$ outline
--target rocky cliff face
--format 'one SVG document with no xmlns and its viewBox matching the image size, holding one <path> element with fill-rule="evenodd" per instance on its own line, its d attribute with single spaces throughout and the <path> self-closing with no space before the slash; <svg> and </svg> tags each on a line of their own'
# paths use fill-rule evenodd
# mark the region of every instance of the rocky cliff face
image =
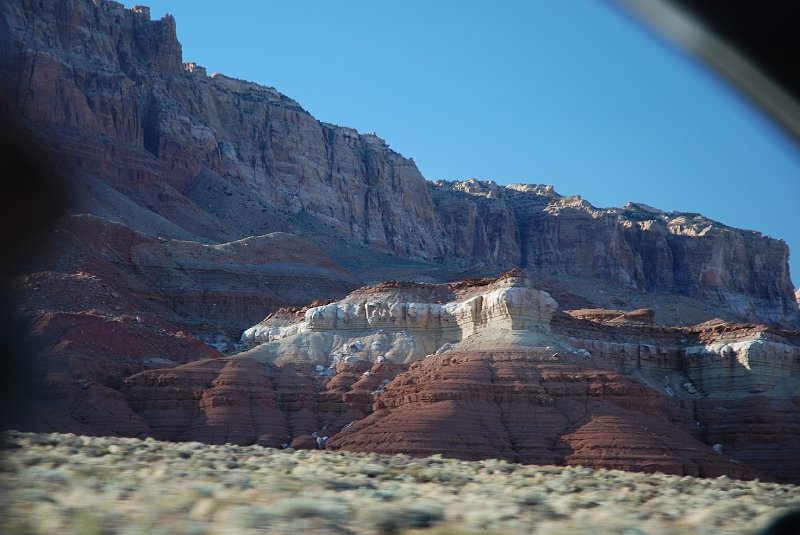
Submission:
<svg viewBox="0 0 800 535">
<path fill-rule="evenodd" d="M 800 317 L 793 299 L 788 264 L 788 248 L 784 242 L 766 237 L 756 232 L 733 229 L 697 214 L 665 212 L 640 204 L 631 203 L 620 209 L 598 209 L 579 197 L 562 197 L 551 186 L 533 185 L 499 186 L 495 183 L 469 180 L 462 182 L 435 181 L 431 184 L 435 203 L 457 257 L 470 258 L 487 266 L 518 267 L 561 273 L 584 278 L 601 278 L 635 290 L 670 293 L 721 301 L 742 318 L 779 324 L 796 325 Z"/>
<path fill-rule="evenodd" d="M 270 222 L 261 212 L 240 219 L 225 200 L 226 195 L 295 214 L 311 214 L 321 223 L 369 245 L 398 254 L 425 257 L 442 255 L 443 241 L 426 184 L 413 163 L 394 152 L 377 136 L 316 121 L 297 103 L 272 89 L 221 75 L 206 76 L 205 70 L 193 64 L 183 65 L 173 18 L 150 21 L 148 9 L 126 9 L 118 2 L 71 0 L 57 3 L 29 1 L 3 2 L 3 25 L 8 37 L 4 53 L 5 99 L 26 118 L 49 131 L 66 157 L 80 169 L 94 174 L 141 205 L 197 236 L 215 240 L 265 233 Z"/>
<path fill-rule="evenodd" d="M 2 3 L 2 100 L 36 127 L 74 168 L 82 199 L 77 210 L 110 218 L 149 234 L 202 241 L 228 241 L 278 230 L 302 233 L 331 255 L 342 246 L 330 237 L 336 236 L 376 251 L 436 261 L 447 274 L 466 271 L 492 273 L 515 267 L 606 281 L 636 290 L 678 294 L 720 303 L 741 318 L 795 326 L 800 319 L 788 272 L 788 250 L 783 242 L 721 225 L 694 214 L 665 213 L 634 203 L 620 209 L 597 209 L 579 198 L 561 197 L 548 186 L 504 186 L 478 181 L 426 183 L 413 162 L 393 151 L 377 136 L 317 121 L 296 102 L 271 88 L 217 74 L 210 76 L 196 63 L 183 63 L 172 17 L 153 22 L 146 7 L 127 8 L 110 1 L 68 0 L 56 3 L 14 0 Z"/>
</svg>

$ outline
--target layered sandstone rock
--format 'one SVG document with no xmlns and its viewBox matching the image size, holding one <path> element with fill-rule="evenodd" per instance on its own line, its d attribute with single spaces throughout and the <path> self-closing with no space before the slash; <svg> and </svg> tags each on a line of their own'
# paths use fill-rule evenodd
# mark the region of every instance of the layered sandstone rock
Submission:
<svg viewBox="0 0 800 535">
<path fill-rule="evenodd" d="M 148 425 L 132 411 L 120 389 L 126 376 L 149 369 L 176 366 L 199 358 L 218 357 L 222 354 L 184 332 L 176 332 L 146 324 L 140 317 L 127 315 L 110 316 L 96 311 L 45 313 L 31 327 L 32 362 L 28 365 L 37 383 L 11 423 L 16 427 L 44 431 L 60 428 L 66 432 L 109 435 L 144 436 L 150 433 Z"/>
<path fill-rule="evenodd" d="M 72 216 L 61 223 L 54 239 L 41 248 L 38 270 L 15 278 L 12 284 L 19 311 L 30 321 L 29 342 L 33 378 L 48 386 L 32 391 L 31 410 L 22 412 L 14 424 L 20 428 L 48 431 L 53 429 L 94 434 L 147 435 L 147 426 L 128 408 L 120 391 L 124 378 L 147 369 L 171 367 L 202 358 L 219 357 L 236 349 L 236 334 L 244 320 L 255 321 L 268 309 L 298 301 L 310 293 L 332 296 L 356 284 L 343 270 L 292 236 L 277 233 L 219 245 L 206 245 L 195 242 L 158 239 L 97 217 Z M 138 419 L 136 426 L 122 423 Z"/>
<path fill-rule="evenodd" d="M 594 363 L 587 365 L 582 357 L 554 354 L 540 348 L 528 350 L 453 352 L 420 362 L 387 386 L 386 392 L 379 396 L 374 413 L 333 438 L 328 447 L 387 453 L 401 452 L 426 455 L 437 453 L 464 459 L 503 458 L 516 462 L 544 464 L 574 463 L 589 466 L 706 476 L 729 475 L 740 477 L 754 473 L 718 455 L 672 420 L 678 419 L 657 392 Z"/>
<path fill-rule="evenodd" d="M 3 28 L 8 32 L 3 73 L 18 82 L 5 85 L 4 100 L 49 135 L 66 160 L 95 176 L 136 202 L 194 235 L 217 240 L 265 233 L 274 229 L 274 216 L 262 214 L 262 208 L 316 217 L 319 222 L 371 246 L 401 254 L 426 257 L 442 255 L 443 241 L 426 184 L 413 163 L 391 150 L 380 137 L 316 121 L 299 104 L 270 88 L 216 74 L 208 77 L 194 63 L 183 66 L 173 18 L 151 21 L 146 11 L 125 9 L 117 2 L 76 0 L 55 4 L 19 0 L 2 4 Z M 236 217 L 246 209 L 257 213 Z"/>
<path fill-rule="evenodd" d="M 798 334 L 755 326 L 712 322 L 689 328 L 673 328 L 642 322 L 597 322 L 608 311 L 581 312 L 595 321 L 555 313 L 552 299 L 518 274 L 498 279 L 446 285 L 395 283 L 361 288 L 340 302 L 277 313 L 245 333 L 253 348 L 239 355 L 203 364 L 205 388 L 193 387 L 197 364 L 141 373 L 127 380 L 126 390 L 134 410 L 159 436 L 208 441 L 233 440 L 235 429 L 245 430 L 241 443 L 261 442 L 257 421 L 277 421 L 271 440 L 300 447 L 325 447 L 384 452 L 439 453 L 469 459 L 499 457 L 522 462 L 563 463 L 708 476 L 767 477 L 790 478 L 800 467 L 789 454 L 782 454 L 782 473 L 768 467 L 774 436 L 755 433 L 783 416 L 799 399 L 791 386 L 800 372 Z M 778 440 L 782 448 L 798 452 L 793 433 Z M 264 405 L 273 416 L 248 415 L 247 408 Z M 697 348 L 732 348 L 706 359 Z M 766 410 L 761 421 L 752 420 L 754 404 Z M 175 420 L 182 435 L 158 423 Z M 422 303 L 422 298 L 446 300 L 442 303 Z M 722 418 L 711 407 L 727 410 Z M 170 418 L 160 415 L 164 405 Z M 745 418 L 737 428 L 736 416 Z"/>
<path fill-rule="evenodd" d="M 341 362 L 330 373 L 320 374 L 310 365 L 300 363 L 266 364 L 258 359 L 225 357 L 211 360 L 202 360 L 171 369 L 151 370 L 129 377 L 123 390 L 131 408 L 148 425 L 152 435 L 167 440 L 180 441 L 193 440 L 208 443 L 258 444 L 271 447 L 298 447 L 313 448 L 324 446 L 326 438 L 364 417 L 371 409 L 371 393 L 393 378 L 402 369 L 389 363 Z"/>
<path fill-rule="evenodd" d="M 530 328 L 547 328 L 557 305 L 548 294 L 526 286 L 522 279 L 514 277 L 499 280 L 483 293 L 445 304 L 408 302 L 386 300 L 380 301 L 357 294 L 341 302 L 310 308 L 305 313 L 303 321 L 292 325 L 277 325 L 273 322 L 255 326 L 245 331 L 242 338 L 251 344 L 308 332 L 343 330 L 348 331 L 372 331 L 381 330 L 418 332 L 427 337 L 433 337 L 442 343 L 453 342 L 487 328 L 525 329 Z"/>
<path fill-rule="evenodd" d="M 39 251 L 40 258 L 32 260 L 35 271 L 15 279 L 16 295 L 21 313 L 33 316 L 47 310 L 75 312 L 94 309 L 113 316 L 123 313 L 140 316 L 152 325 L 167 322 L 188 325 L 187 329 L 198 333 L 235 331 L 263 316 L 264 311 L 302 301 L 309 293 L 328 299 L 358 285 L 356 280 L 332 261 L 296 236 L 284 233 L 274 233 L 221 244 L 203 244 L 191 241 L 164 239 L 133 231 L 125 226 L 97 217 L 84 215 L 69 217 L 60 223 L 53 238 Z"/>
<path fill-rule="evenodd" d="M 455 255 L 475 259 L 485 265 L 515 266 L 590 278 L 600 278 L 634 289 L 650 292 L 667 292 L 720 302 L 743 319 L 796 326 L 800 318 L 788 270 L 788 248 L 784 242 L 765 237 L 756 232 L 733 229 L 697 214 L 662 211 L 632 202 L 622 208 L 600 209 L 578 197 L 562 197 L 549 185 L 499 185 L 472 179 L 462 182 L 435 181 L 431 183 L 433 198 L 451 238 Z"/>
</svg>

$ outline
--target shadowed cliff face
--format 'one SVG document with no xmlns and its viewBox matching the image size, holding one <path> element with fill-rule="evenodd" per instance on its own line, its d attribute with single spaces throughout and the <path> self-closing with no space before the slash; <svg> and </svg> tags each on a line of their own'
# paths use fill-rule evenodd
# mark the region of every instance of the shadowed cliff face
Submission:
<svg viewBox="0 0 800 535">
<path fill-rule="evenodd" d="M 431 183 L 435 204 L 456 256 L 473 259 L 484 266 L 517 266 L 580 277 L 603 279 L 634 290 L 671 293 L 709 300 L 719 300 L 742 318 L 778 324 L 796 325 L 800 318 L 788 267 L 789 251 L 785 243 L 756 232 L 731 228 L 697 214 L 663 211 L 632 202 L 622 208 L 598 209 L 579 197 L 562 197 L 551 186 L 535 185 L 499 186 L 495 183 L 468 180 L 461 182 L 435 181 Z"/>
<path fill-rule="evenodd" d="M 369 245 L 398 254 L 423 257 L 440 256 L 446 251 L 426 184 L 413 163 L 394 152 L 375 135 L 360 135 L 354 130 L 318 122 L 297 103 L 273 89 L 219 75 L 208 77 L 202 68 L 181 64 L 181 48 L 175 36 L 175 20 L 169 17 L 153 22 L 146 11 L 127 10 L 117 3 L 71 0 L 57 3 L 25 1 L 3 3 L 3 17 L 12 37 L 7 72 L 16 83 L 9 83 L 6 97 L 22 115 L 48 131 L 66 157 L 136 202 L 187 231 L 205 239 L 222 240 L 277 230 L 267 211 L 293 215 L 313 214 L 321 224 Z M 232 207 L 225 197 L 240 201 Z"/>
<path fill-rule="evenodd" d="M 270 88 L 216 74 L 209 77 L 201 66 L 183 61 L 172 17 L 153 22 L 146 8 L 126 9 L 116 2 L 11 0 L 3 3 L 1 14 L 5 36 L 2 43 L 3 101 L 47 135 L 64 159 L 80 170 L 74 180 L 83 200 L 78 210 L 113 219 L 144 233 L 216 243 L 276 231 L 302 232 L 330 255 L 343 240 L 389 254 L 430 260 L 452 274 L 463 271 L 494 273 L 514 266 L 606 281 L 646 292 L 665 292 L 721 302 L 742 318 L 795 325 L 799 317 L 788 272 L 788 250 L 783 242 L 721 225 L 694 214 L 665 214 L 638 204 L 610 210 L 597 209 L 580 199 L 562 197 L 546 186 L 499 186 L 475 181 L 426 183 L 412 161 L 393 151 L 377 136 L 317 121 L 296 102 Z"/>
</svg>

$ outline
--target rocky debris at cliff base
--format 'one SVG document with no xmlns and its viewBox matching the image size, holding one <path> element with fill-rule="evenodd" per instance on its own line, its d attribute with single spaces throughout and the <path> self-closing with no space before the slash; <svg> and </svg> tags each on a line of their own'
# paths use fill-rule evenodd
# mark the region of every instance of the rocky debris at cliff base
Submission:
<svg viewBox="0 0 800 535">
<path fill-rule="evenodd" d="M 384 534 L 409 532 L 478 534 L 641 533 L 660 535 L 679 533 L 727 533 L 758 534 L 778 516 L 800 506 L 800 487 L 721 478 L 707 479 L 571 467 L 517 465 L 493 459 L 469 463 L 437 456 L 418 458 L 342 452 L 279 450 L 256 446 L 212 445 L 118 438 L 8 432 L 2 459 L 3 531 L 10 534 L 101 533 L 197 534 L 228 533 L 273 533 Z"/>
<path fill-rule="evenodd" d="M 601 309 L 590 309 L 564 310 L 566 314 L 579 319 L 584 319 L 601 323 L 633 323 L 654 324 L 656 315 L 654 310 L 645 308 L 641 308 L 629 311 Z"/>
</svg>

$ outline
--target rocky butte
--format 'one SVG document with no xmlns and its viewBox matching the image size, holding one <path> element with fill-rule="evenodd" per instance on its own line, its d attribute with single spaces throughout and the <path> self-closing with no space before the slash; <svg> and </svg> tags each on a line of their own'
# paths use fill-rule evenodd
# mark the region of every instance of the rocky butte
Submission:
<svg viewBox="0 0 800 535">
<path fill-rule="evenodd" d="M 0 4 L 0 104 L 38 135 L 67 173 L 74 196 L 69 213 L 11 283 L 19 314 L 26 319 L 39 386 L 17 426 L 25 429 L 287 446 L 448 455 L 472 459 L 494 457 L 530 463 L 570 463 L 672 473 L 800 480 L 798 300 L 789 277 L 787 244 L 755 232 L 731 228 L 697 214 L 666 212 L 635 202 L 620 208 L 597 208 L 579 197 L 562 197 L 550 186 L 424 180 L 415 165 L 377 136 L 318 121 L 293 100 L 273 89 L 206 70 L 183 59 L 173 17 L 151 20 L 148 8 L 101 0 L 6 0 Z"/>
</svg>

